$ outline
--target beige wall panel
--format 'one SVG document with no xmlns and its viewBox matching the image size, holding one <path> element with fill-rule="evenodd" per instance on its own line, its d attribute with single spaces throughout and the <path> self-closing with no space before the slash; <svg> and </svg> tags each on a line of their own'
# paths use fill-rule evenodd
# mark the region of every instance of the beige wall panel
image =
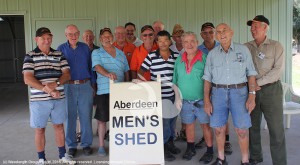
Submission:
<svg viewBox="0 0 300 165">
<path fill-rule="evenodd" d="M 77 1 L 72 0 L 64 0 L 60 2 L 63 3 L 64 3 L 64 10 L 63 8 L 64 12 L 64 18 L 75 18 L 76 9 L 75 11 L 75 9 L 76 3 L 73 3 Z"/>
<path fill-rule="evenodd" d="M 65 16 L 64 11 L 65 13 L 65 3 L 63 1 L 59 0 L 52 0 L 53 2 L 53 11 L 56 11 L 54 12 L 53 13 L 53 18 L 64 18 Z"/>
<path fill-rule="evenodd" d="M 42 0 L 41 7 L 41 14 L 42 12 L 41 17 L 44 18 L 53 18 L 53 14 L 55 10 L 53 7 L 53 0 L 44 0 L 43 2 Z"/>
<path fill-rule="evenodd" d="M 7 9 L 13 11 L 17 11 L 18 9 L 18 0 L 7 0 Z"/>
</svg>

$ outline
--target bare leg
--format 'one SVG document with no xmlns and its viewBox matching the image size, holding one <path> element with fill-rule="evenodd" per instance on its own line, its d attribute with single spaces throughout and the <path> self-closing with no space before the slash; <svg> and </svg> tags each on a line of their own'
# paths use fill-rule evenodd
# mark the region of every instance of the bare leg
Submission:
<svg viewBox="0 0 300 165">
<path fill-rule="evenodd" d="M 195 129 L 194 131 L 195 126 L 195 122 L 194 122 L 190 124 L 186 124 L 186 130 L 187 142 L 192 143 L 196 142 L 195 141 Z"/>
<path fill-rule="evenodd" d="M 65 136 L 63 124 L 54 124 L 53 126 L 55 133 L 55 137 L 56 143 L 58 147 L 62 147 L 65 146 Z"/>
<path fill-rule="evenodd" d="M 201 128 L 202 128 L 205 141 L 208 147 L 212 147 L 213 145 L 213 135 L 212 130 L 209 125 L 210 124 L 200 124 Z"/>
<path fill-rule="evenodd" d="M 99 142 L 99 147 L 104 147 L 104 138 L 106 130 L 106 122 L 98 121 L 98 128 Z"/>
<path fill-rule="evenodd" d="M 223 160 L 225 159 L 224 153 L 225 137 L 225 132 L 226 126 L 224 125 L 223 127 L 219 127 L 214 129 L 216 138 L 217 145 L 218 151 L 218 157 Z"/>
<path fill-rule="evenodd" d="M 40 152 L 45 150 L 45 142 L 46 144 L 45 135 L 45 128 L 36 128 L 35 131 L 35 144 L 37 152 Z"/>
<path fill-rule="evenodd" d="M 242 156 L 242 162 L 244 163 L 249 162 L 249 157 L 248 159 L 249 153 L 249 134 L 248 129 L 241 129 L 235 128 L 235 130 L 238 136 L 238 140 Z"/>
</svg>

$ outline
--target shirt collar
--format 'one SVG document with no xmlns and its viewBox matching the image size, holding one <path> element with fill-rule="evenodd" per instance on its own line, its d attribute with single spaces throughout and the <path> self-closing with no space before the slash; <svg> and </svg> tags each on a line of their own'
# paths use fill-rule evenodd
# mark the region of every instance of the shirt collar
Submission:
<svg viewBox="0 0 300 165">
<path fill-rule="evenodd" d="M 229 48 L 229 50 L 230 50 L 234 51 L 235 49 L 233 48 L 235 48 L 233 44 L 233 42 L 232 40 Z M 221 51 L 225 52 L 221 44 L 220 43 L 219 48 L 220 52 L 223 52 Z"/>
<path fill-rule="evenodd" d="M 198 50 L 197 49 L 197 53 L 195 57 L 194 57 L 197 62 L 197 60 L 201 62 L 202 62 L 202 53 L 203 55 L 202 51 Z M 182 60 L 180 61 L 184 62 L 187 62 L 187 54 L 185 51 L 182 56 Z"/>
</svg>

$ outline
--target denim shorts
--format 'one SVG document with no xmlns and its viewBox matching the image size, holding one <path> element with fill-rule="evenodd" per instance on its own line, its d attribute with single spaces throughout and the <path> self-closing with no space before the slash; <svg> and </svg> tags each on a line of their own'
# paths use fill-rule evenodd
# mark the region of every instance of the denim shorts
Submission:
<svg viewBox="0 0 300 165">
<path fill-rule="evenodd" d="M 47 124 L 49 118 L 50 118 L 52 123 L 55 124 L 62 124 L 65 122 L 66 118 L 66 113 L 67 115 L 66 108 L 66 103 L 65 98 L 63 99 L 50 100 L 42 101 L 31 101 L 29 105 L 30 109 L 30 126 L 33 128 L 45 128 Z"/>
<path fill-rule="evenodd" d="M 203 100 L 193 101 L 183 100 L 182 110 L 181 110 L 180 114 L 182 122 L 182 123 L 186 124 L 190 124 L 194 122 L 196 118 L 201 123 L 199 124 L 204 124 L 209 123 L 209 116 L 205 113 L 204 109 L 204 105 Z"/>
<path fill-rule="evenodd" d="M 210 126 L 215 128 L 225 126 L 226 122 L 227 123 L 229 112 L 231 113 L 234 127 L 237 128 L 243 129 L 247 129 L 252 126 L 251 123 L 251 119 L 247 109 L 246 108 L 246 103 L 248 96 L 248 90 L 246 86 L 245 87 L 237 89 L 218 88 L 214 87 L 212 88 L 212 92 L 211 99 L 213 108 L 213 112 L 210 118 Z"/>
</svg>

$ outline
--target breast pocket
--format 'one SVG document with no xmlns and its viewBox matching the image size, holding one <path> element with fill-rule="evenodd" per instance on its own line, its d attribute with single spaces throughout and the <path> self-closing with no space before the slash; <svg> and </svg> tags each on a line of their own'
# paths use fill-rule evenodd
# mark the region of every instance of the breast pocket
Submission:
<svg viewBox="0 0 300 165">
<path fill-rule="evenodd" d="M 261 65 L 263 70 L 266 71 L 268 71 L 272 69 L 274 62 L 274 58 L 272 57 L 267 56 L 263 59 L 262 60 L 261 62 L 263 63 Z"/>
</svg>

